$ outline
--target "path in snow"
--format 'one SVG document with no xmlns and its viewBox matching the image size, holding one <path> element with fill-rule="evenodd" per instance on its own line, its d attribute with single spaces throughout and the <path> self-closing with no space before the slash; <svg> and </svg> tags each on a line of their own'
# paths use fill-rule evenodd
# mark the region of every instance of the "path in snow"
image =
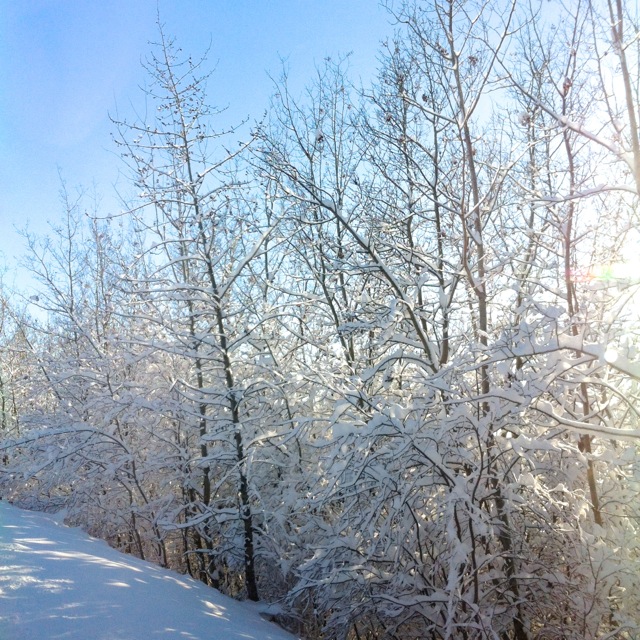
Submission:
<svg viewBox="0 0 640 640">
<path fill-rule="evenodd" d="M 257 606 L 235 601 L 192 579 L 115 551 L 102 541 L 91 538 L 82 531 L 56 524 L 48 515 L 20 510 L 0 500 L 0 640 L 151 640 L 155 639 L 210 640 L 295 640 L 293 636 L 260 617 Z"/>
</svg>

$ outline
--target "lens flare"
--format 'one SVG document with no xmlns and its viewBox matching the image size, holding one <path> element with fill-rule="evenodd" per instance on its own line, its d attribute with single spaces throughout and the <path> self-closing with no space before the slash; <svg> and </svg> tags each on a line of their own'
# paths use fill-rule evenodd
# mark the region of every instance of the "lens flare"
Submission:
<svg viewBox="0 0 640 640">
<path fill-rule="evenodd" d="M 594 280 L 609 282 L 617 281 L 640 280 L 640 275 L 638 265 L 626 263 L 615 263 L 603 265 L 597 265 L 590 270 L 590 277 Z"/>
<path fill-rule="evenodd" d="M 614 263 L 600 264 L 594 265 L 588 269 L 574 273 L 574 280 L 578 282 L 592 283 L 619 284 L 633 284 L 640 283 L 640 262 L 616 262 Z"/>
</svg>

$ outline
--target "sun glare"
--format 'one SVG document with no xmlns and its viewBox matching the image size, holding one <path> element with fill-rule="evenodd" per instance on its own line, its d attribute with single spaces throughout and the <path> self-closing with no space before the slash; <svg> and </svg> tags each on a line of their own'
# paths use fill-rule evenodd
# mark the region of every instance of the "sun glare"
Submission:
<svg viewBox="0 0 640 640">
<path fill-rule="evenodd" d="M 605 318 L 612 320 L 616 319 L 624 324 L 624 343 L 640 330 L 640 260 L 635 259 L 594 265 L 574 279 L 595 292 L 600 291 L 607 294 L 601 299 L 605 306 Z M 609 346 L 603 355 L 606 362 L 613 364 L 617 359 L 619 354 L 615 347 Z"/>
<path fill-rule="evenodd" d="M 640 262 L 631 261 L 619 262 L 607 264 L 595 265 L 586 273 L 585 280 L 592 282 L 601 282 L 615 284 L 633 284 L 640 283 Z"/>
</svg>

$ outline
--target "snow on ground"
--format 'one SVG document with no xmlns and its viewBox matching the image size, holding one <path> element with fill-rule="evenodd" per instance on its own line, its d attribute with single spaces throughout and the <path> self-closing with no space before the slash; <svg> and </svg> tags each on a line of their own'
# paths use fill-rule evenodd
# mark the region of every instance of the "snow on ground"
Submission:
<svg viewBox="0 0 640 640">
<path fill-rule="evenodd" d="M 293 636 L 260 617 L 257 606 L 235 601 L 194 580 L 113 550 L 102 541 L 90 537 L 80 530 L 58 525 L 51 516 L 22 510 L 0 501 L 0 640 L 146 640 L 161 639 L 208 640 L 295 640 Z"/>
</svg>

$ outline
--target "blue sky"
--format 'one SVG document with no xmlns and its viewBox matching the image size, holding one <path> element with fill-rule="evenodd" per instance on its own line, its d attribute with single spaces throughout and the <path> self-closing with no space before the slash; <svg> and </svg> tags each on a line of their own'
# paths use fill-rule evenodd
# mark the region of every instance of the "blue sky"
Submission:
<svg viewBox="0 0 640 640">
<path fill-rule="evenodd" d="M 153 0 L 0 0 L 0 245 L 5 263 L 11 265 L 23 252 L 21 239 L 15 231 L 28 225 L 33 232 L 46 232 L 46 223 L 61 215 L 59 171 L 70 188 L 95 186 L 107 208 L 116 206 L 112 195 L 122 166 L 109 136 L 113 129 L 108 116 L 117 109 L 123 115 L 131 115 L 131 102 L 138 101 L 145 76 L 141 63 L 157 34 L 157 9 L 168 33 L 174 35 L 184 51 L 197 57 L 211 44 L 209 60 L 217 69 L 209 86 L 211 104 L 229 107 L 227 115 L 234 123 L 247 117 L 259 118 L 267 106 L 272 84 L 266 72 L 279 75 L 281 57 L 287 59 L 292 80 L 301 87 L 312 78 L 314 68 L 325 56 L 353 52 L 352 69 L 366 81 L 375 71 L 379 42 L 392 31 L 387 13 L 376 0 Z"/>
</svg>

